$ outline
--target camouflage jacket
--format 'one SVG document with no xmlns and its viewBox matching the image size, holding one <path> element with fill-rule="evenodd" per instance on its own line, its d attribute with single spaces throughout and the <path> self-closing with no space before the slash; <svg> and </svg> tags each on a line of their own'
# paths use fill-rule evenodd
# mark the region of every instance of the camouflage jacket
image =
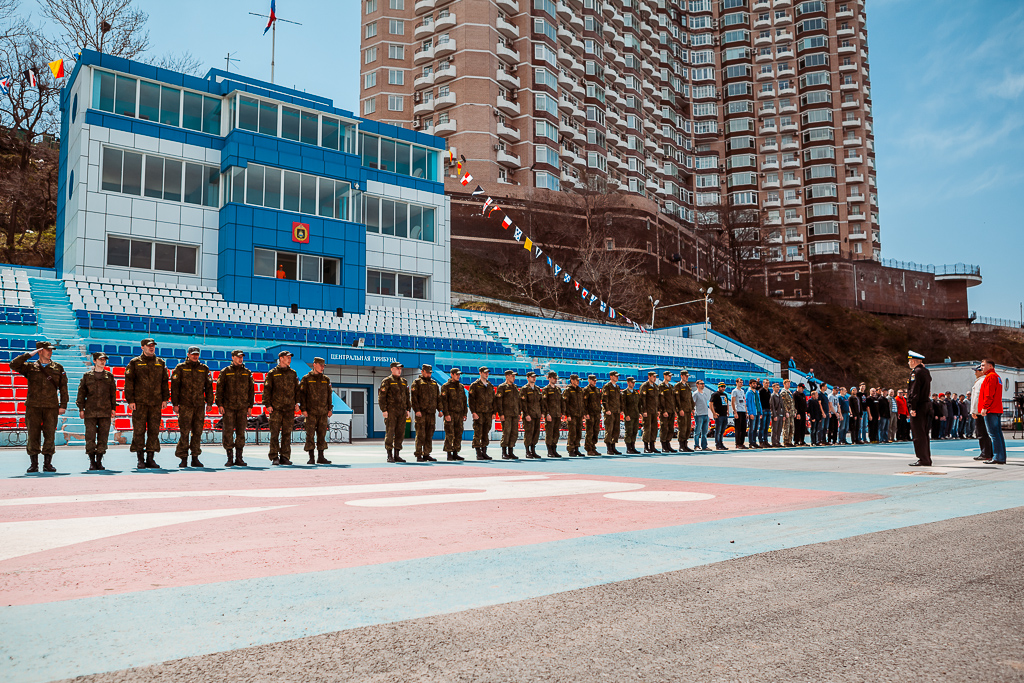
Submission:
<svg viewBox="0 0 1024 683">
<path fill-rule="evenodd" d="M 466 391 L 460 382 L 454 379 L 450 379 L 441 387 L 440 394 L 440 407 L 443 414 L 448 415 L 464 417 L 467 413 L 467 402 Z"/>
<path fill-rule="evenodd" d="M 171 402 L 176 407 L 198 408 L 212 406 L 214 402 L 214 392 L 211 373 L 208 367 L 204 363 L 187 360 L 176 366 L 171 376 Z"/>
<path fill-rule="evenodd" d="M 540 388 L 535 385 L 532 387 L 528 384 L 520 389 L 520 402 L 523 415 L 529 415 L 536 419 L 540 417 L 542 413 L 542 407 L 541 392 Z"/>
<path fill-rule="evenodd" d="M 297 401 L 301 411 L 317 415 L 330 414 L 333 410 L 333 392 L 330 378 L 323 374 L 311 370 L 299 383 Z"/>
<path fill-rule="evenodd" d="M 276 411 L 281 410 L 289 410 L 293 411 L 297 402 L 298 380 L 296 371 L 290 367 L 283 367 L 279 365 L 274 368 L 266 375 L 262 400 L 263 405 L 271 407 Z"/>
<path fill-rule="evenodd" d="M 496 398 L 494 385 L 488 381 L 485 382 L 479 378 L 470 385 L 469 394 L 469 407 L 470 411 L 482 416 L 489 416 L 496 412 Z"/>
<path fill-rule="evenodd" d="M 438 410 L 440 389 L 438 383 L 433 379 L 424 379 L 422 376 L 413 381 L 411 388 L 411 406 L 413 411 L 424 413 L 432 413 Z"/>
<path fill-rule="evenodd" d="M 388 412 L 390 417 L 391 413 L 408 411 L 410 407 L 409 387 L 404 377 L 390 375 L 382 381 L 378 391 L 378 404 L 382 412 Z"/>
<path fill-rule="evenodd" d="M 26 377 L 28 384 L 26 407 L 51 408 L 57 408 L 66 409 L 69 399 L 66 373 L 62 365 L 53 361 L 44 366 L 38 360 L 27 362 L 33 354 L 25 353 L 15 358 L 10 365 L 13 370 Z"/>
<path fill-rule="evenodd" d="M 252 408 L 255 400 L 255 390 L 252 372 L 244 365 L 237 365 L 231 364 L 224 367 L 219 373 L 216 388 L 215 404 L 222 408 L 235 410 Z"/>
<path fill-rule="evenodd" d="M 610 381 L 602 388 L 602 403 L 605 411 L 609 411 L 614 415 L 621 412 L 621 403 L 622 391 L 618 384 Z"/>
<path fill-rule="evenodd" d="M 76 405 L 85 418 L 109 418 L 117 406 L 116 395 L 116 380 L 110 371 L 105 370 L 101 373 L 90 371 L 86 372 L 81 378 L 76 399 Z"/>
<path fill-rule="evenodd" d="M 157 405 L 170 399 L 167 368 L 164 360 L 156 356 L 148 357 L 141 355 L 130 360 L 125 370 L 124 381 L 124 398 L 127 403 L 134 403 L 142 405 Z"/>
</svg>

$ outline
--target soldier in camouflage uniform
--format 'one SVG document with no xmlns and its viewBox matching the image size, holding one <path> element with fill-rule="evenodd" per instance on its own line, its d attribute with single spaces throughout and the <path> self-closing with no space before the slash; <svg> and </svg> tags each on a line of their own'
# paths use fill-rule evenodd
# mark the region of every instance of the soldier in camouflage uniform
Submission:
<svg viewBox="0 0 1024 683">
<path fill-rule="evenodd" d="M 675 405 L 678 415 L 678 426 L 679 452 L 694 452 L 687 443 L 691 433 L 694 408 L 694 401 L 692 392 L 689 385 L 689 371 L 683 370 L 680 376 L 680 382 L 675 385 Z"/>
<path fill-rule="evenodd" d="M 563 410 L 566 417 L 567 429 L 567 448 L 569 457 L 581 457 L 579 450 L 584 413 L 583 389 L 579 386 L 579 376 L 575 373 L 570 375 L 570 385 L 562 392 L 563 402 Z"/>
<path fill-rule="evenodd" d="M 659 388 L 656 381 L 656 371 L 649 371 L 647 381 L 641 385 L 638 391 L 640 398 L 640 407 L 643 419 L 643 435 L 644 453 L 661 453 L 655 447 L 655 442 L 658 437 L 658 420 Z"/>
<path fill-rule="evenodd" d="M 548 457 L 561 457 L 557 450 L 557 446 L 560 436 L 561 422 L 563 414 L 563 397 L 562 392 L 557 383 L 558 377 L 554 370 L 548 372 L 549 385 L 541 391 L 541 407 L 546 419 L 546 431 L 545 440 Z"/>
<path fill-rule="evenodd" d="M 783 383 L 783 388 L 780 393 L 785 413 L 784 422 L 782 433 L 784 447 L 790 448 L 793 447 L 793 438 L 796 410 L 792 391 L 790 387 L 791 381 L 787 378 Z"/>
<path fill-rule="evenodd" d="M 156 344 L 154 339 L 148 338 L 141 341 L 142 354 L 130 360 L 126 368 L 124 378 L 124 399 L 132 413 L 133 437 L 130 450 L 136 453 L 138 461 L 137 469 L 159 469 L 154 457 L 155 453 L 160 451 L 159 436 L 162 410 L 167 407 L 170 397 L 167 368 L 165 362 L 155 354 Z"/>
<path fill-rule="evenodd" d="M 436 427 L 435 412 L 439 410 L 439 399 L 440 391 L 439 386 L 432 376 L 432 365 L 424 364 L 421 368 L 421 376 L 414 381 L 411 387 L 411 406 L 415 416 L 416 437 L 415 442 L 415 454 L 417 462 L 432 462 L 437 460 L 431 456 L 433 435 Z"/>
<path fill-rule="evenodd" d="M 596 449 L 598 434 L 601 428 L 601 391 L 596 384 L 596 375 L 592 374 L 588 376 L 588 385 L 583 388 L 584 414 L 586 425 L 585 454 L 595 456 L 599 454 Z"/>
<path fill-rule="evenodd" d="M 10 364 L 11 369 L 26 377 L 28 385 L 26 403 L 27 451 L 31 461 L 27 473 L 38 473 L 38 455 L 43 452 L 45 472 L 56 472 L 51 462 L 55 451 L 55 433 L 59 415 L 64 414 L 69 400 L 66 372 L 61 364 L 52 361 L 53 346 L 48 342 L 36 342 L 36 351 L 19 355 Z M 38 361 L 28 362 L 35 355 L 40 356 Z"/>
<path fill-rule="evenodd" d="M 443 416 L 443 423 L 445 435 L 444 450 L 449 461 L 459 461 L 464 460 L 459 454 L 463 438 L 464 423 L 467 416 L 467 403 L 466 392 L 460 381 L 461 369 L 453 366 L 450 371 L 450 379 L 441 387 L 439 399 L 440 411 Z"/>
<path fill-rule="evenodd" d="M 519 396 L 519 389 L 515 383 L 515 372 L 511 370 L 505 370 L 505 382 L 497 387 L 496 400 L 496 411 L 502 422 L 502 459 L 519 459 L 512 453 L 518 438 L 519 427 L 518 423 L 521 412 L 521 406 Z"/>
<path fill-rule="evenodd" d="M 619 375 L 618 371 L 610 371 L 610 380 L 602 389 L 602 403 L 604 410 L 604 421 L 606 450 L 609 455 L 617 455 L 621 454 L 615 447 L 620 435 L 621 407 L 621 391 L 617 383 Z"/>
<path fill-rule="evenodd" d="M 310 372 L 301 379 L 298 389 L 298 404 L 305 421 L 306 436 L 305 449 L 308 453 L 308 464 L 331 464 L 324 454 L 328 447 L 326 437 L 330 418 L 333 414 L 333 392 L 330 379 L 324 374 L 326 362 L 322 357 L 314 357 Z M 314 459 L 314 447 L 317 451 L 317 457 Z"/>
<path fill-rule="evenodd" d="M 378 401 L 385 423 L 386 432 L 385 441 L 385 446 L 387 453 L 387 461 L 393 463 L 402 463 L 406 462 L 399 454 L 401 449 L 410 406 L 409 387 L 402 373 L 403 365 L 398 362 L 391 362 L 391 374 L 381 382 L 378 392 Z"/>
<path fill-rule="evenodd" d="M 635 447 L 640 419 L 640 396 L 635 387 L 635 378 L 627 377 L 627 389 L 621 395 L 622 411 L 624 415 L 626 454 L 639 454 Z"/>
<path fill-rule="evenodd" d="M 117 402 L 116 380 L 111 372 L 106 369 L 107 355 L 101 351 L 93 354 L 93 370 L 84 374 L 81 379 L 76 398 L 79 415 L 85 422 L 85 450 L 90 459 L 90 470 L 105 470 L 102 464 L 102 457 L 106 453 L 111 421 L 115 415 Z"/>
<path fill-rule="evenodd" d="M 536 445 L 538 441 L 542 411 L 541 400 L 541 391 L 536 385 L 536 375 L 535 371 L 528 371 L 527 376 L 527 383 L 520 391 L 520 400 L 523 417 L 523 438 L 527 453 L 526 458 L 539 459 L 540 457 L 536 452 Z"/>
<path fill-rule="evenodd" d="M 675 435 L 675 418 L 677 413 L 674 387 L 672 383 L 672 371 L 663 371 L 664 378 L 662 383 L 659 387 L 659 410 L 661 422 L 661 434 L 660 438 L 663 452 L 677 452 L 670 444 Z"/>
<path fill-rule="evenodd" d="M 289 365 L 294 354 L 288 351 L 280 351 L 278 365 L 266 374 L 262 402 L 269 417 L 270 434 L 269 457 L 273 465 L 292 465 L 290 458 L 292 436 L 294 426 L 298 387 L 297 373 Z"/>
<path fill-rule="evenodd" d="M 174 454 L 180 459 L 179 467 L 187 467 L 189 453 L 191 450 L 191 467 L 204 467 L 197 457 L 201 452 L 201 440 L 206 412 L 214 404 L 214 393 L 211 374 L 208 366 L 200 362 L 200 349 L 196 345 L 188 348 L 186 360 L 176 366 L 171 376 L 171 402 L 178 417 L 179 431 L 179 440 Z"/>
<path fill-rule="evenodd" d="M 488 381 L 489 367 L 479 367 L 479 378 L 472 383 L 469 390 L 469 409 L 472 413 L 474 433 L 473 445 L 477 455 L 477 460 L 492 460 L 486 453 L 496 405 L 495 387 Z"/>
<path fill-rule="evenodd" d="M 239 466 L 247 466 L 243 459 L 243 450 L 246 444 L 246 430 L 255 400 L 255 387 L 252 373 L 244 364 L 244 351 L 234 350 L 231 355 L 231 362 L 221 370 L 218 376 L 215 401 L 221 415 L 222 444 L 227 454 L 226 467 Z"/>
</svg>

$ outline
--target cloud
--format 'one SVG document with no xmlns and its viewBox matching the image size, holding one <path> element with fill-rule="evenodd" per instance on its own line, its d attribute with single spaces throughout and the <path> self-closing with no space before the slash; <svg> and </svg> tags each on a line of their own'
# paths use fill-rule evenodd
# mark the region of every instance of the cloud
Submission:
<svg viewBox="0 0 1024 683">
<path fill-rule="evenodd" d="M 1002 80 L 996 84 L 985 87 L 985 93 L 1001 98 L 1012 100 L 1019 98 L 1024 92 L 1024 72 L 1018 73 L 1007 72 Z"/>
</svg>

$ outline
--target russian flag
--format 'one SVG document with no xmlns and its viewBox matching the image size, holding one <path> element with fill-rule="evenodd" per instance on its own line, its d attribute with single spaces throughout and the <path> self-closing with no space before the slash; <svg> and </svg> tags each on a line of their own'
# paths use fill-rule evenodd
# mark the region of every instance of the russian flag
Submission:
<svg viewBox="0 0 1024 683">
<path fill-rule="evenodd" d="M 268 24 L 265 29 L 264 36 L 268 30 L 269 31 L 272 25 L 276 20 L 276 0 L 271 0 L 271 5 Z"/>
</svg>

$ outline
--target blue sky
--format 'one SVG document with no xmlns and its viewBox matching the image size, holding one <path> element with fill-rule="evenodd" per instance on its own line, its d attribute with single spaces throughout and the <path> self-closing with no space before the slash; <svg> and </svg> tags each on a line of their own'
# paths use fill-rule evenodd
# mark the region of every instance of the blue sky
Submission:
<svg viewBox="0 0 1024 683">
<path fill-rule="evenodd" d="M 883 257 L 934 264 L 962 262 L 981 265 L 984 283 L 970 290 L 971 308 L 982 315 L 1017 319 L 1024 294 L 1024 124 L 1024 3 L 1019 0 L 867 0 L 868 26 Z M 277 82 L 333 98 L 336 105 L 355 110 L 358 97 L 359 0 L 278 0 L 278 16 L 304 23 L 300 26 L 281 25 L 278 31 L 276 67 Z M 222 67 L 228 51 L 243 60 L 233 67 L 251 76 L 269 78 L 270 36 L 261 36 L 265 21 L 246 13 L 268 11 L 269 0 L 179 0 L 172 2 L 143 1 L 138 4 L 150 13 L 151 44 L 155 53 L 190 51 L 207 65 Z"/>
</svg>

